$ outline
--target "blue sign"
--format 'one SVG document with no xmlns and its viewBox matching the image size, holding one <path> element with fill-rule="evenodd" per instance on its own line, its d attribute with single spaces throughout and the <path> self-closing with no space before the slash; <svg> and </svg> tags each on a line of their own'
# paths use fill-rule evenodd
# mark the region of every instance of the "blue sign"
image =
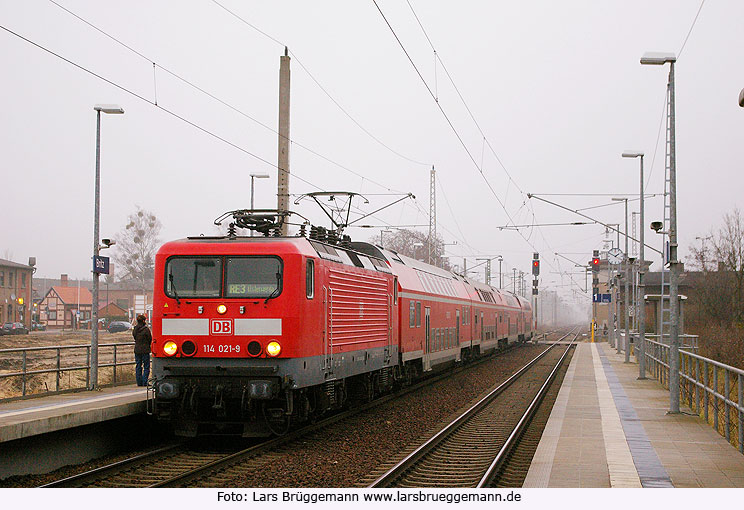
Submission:
<svg viewBox="0 0 744 510">
<path fill-rule="evenodd" d="M 612 302 L 611 298 L 611 294 L 602 294 L 596 293 L 598 294 L 593 294 L 593 302 L 596 303 L 610 303 Z"/>
<path fill-rule="evenodd" d="M 93 272 L 100 274 L 109 274 L 109 257 L 97 256 L 93 256 Z"/>
</svg>

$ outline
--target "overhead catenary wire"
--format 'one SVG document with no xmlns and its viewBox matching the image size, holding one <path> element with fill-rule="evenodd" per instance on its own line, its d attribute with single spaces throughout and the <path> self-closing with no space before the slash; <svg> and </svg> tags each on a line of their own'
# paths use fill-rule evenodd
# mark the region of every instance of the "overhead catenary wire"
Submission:
<svg viewBox="0 0 744 510">
<path fill-rule="evenodd" d="M 216 5 L 244 24 L 270 40 L 288 49 L 289 54 L 305 72 L 310 78 L 341 112 L 346 116 L 361 130 L 379 144 L 392 153 L 414 164 L 430 167 L 432 163 L 426 163 L 405 155 L 394 149 L 380 139 L 366 128 L 341 105 L 319 81 L 302 62 L 302 60 L 285 44 L 276 38 L 261 30 L 257 26 L 216 0 L 210 0 Z"/>
<path fill-rule="evenodd" d="M 172 70 L 162 66 L 146 55 L 77 14 L 54 0 L 48 0 L 53 4 L 96 31 L 132 52 L 153 65 L 153 74 L 156 67 L 219 103 L 273 133 L 282 136 L 277 130 L 208 91 Z M 287 138 L 290 143 L 360 178 L 368 181 L 386 190 L 399 193 L 404 193 L 399 190 L 395 190 L 368 177 L 330 158 L 291 138 Z M 278 42 L 246 21 L 242 20 L 260 33 Z M 156 94 L 152 104 L 158 107 Z"/>
<path fill-rule="evenodd" d="M 442 114 L 460 142 L 489 189 L 513 225 L 517 223 L 509 212 L 501 198 L 496 193 L 483 171 L 482 165 L 478 164 L 444 109 L 437 95 L 431 89 L 382 10 L 376 0 L 372 1 L 406 56 L 436 104 Z M 514 184 L 521 194 L 525 194 L 510 174 L 484 133 L 471 110 L 440 57 L 429 36 L 410 2 L 406 0 L 418 24 L 425 36 L 435 55 L 436 59 L 442 66 L 460 99 L 463 103 L 470 116 L 492 153 L 507 175 L 509 184 Z M 518 233 L 533 250 L 538 250 L 530 240 L 532 233 L 527 237 L 517 228 Z M 547 244 L 544 233 L 540 232 L 543 239 Z M 526 204 L 523 203 L 519 210 Z M 505 198 L 508 194 L 508 186 Z"/>
</svg>

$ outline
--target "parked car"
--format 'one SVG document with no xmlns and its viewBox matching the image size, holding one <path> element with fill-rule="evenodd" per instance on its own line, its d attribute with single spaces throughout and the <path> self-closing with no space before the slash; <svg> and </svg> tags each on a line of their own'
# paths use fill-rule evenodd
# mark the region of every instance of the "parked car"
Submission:
<svg viewBox="0 0 744 510">
<path fill-rule="evenodd" d="M 19 322 L 8 322 L 4 324 L 2 328 L 5 334 L 28 334 L 29 330 L 25 326 L 25 325 Z"/>
<path fill-rule="evenodd" d="M 132 329 L 132 325 L 128 322 L 124 321 L 114 321 L 109 324 L 108 329 L 109 332 L 112 333 L 127 331 Z"/>
<path fill-rule="evenodd" d="M 45 331 L 46 329 L 46 325 L 42 323 L 32 322 L 32 331 Z"/>
</svg>

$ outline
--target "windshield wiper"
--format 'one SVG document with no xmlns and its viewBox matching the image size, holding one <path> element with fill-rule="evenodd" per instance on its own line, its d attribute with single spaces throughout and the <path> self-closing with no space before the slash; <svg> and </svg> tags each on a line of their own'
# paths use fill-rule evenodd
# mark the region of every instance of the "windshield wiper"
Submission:
<svg viewBox="0 0 744 510">
<path fill-rule="evenodd" d="M 169 275 L 169 280 L 173 293 L 178 305 L 180 306 L 180 301 L 176 288 L 174 284 L 174 278 L 172 273 L 170 274 Z"/>
<path fill-rule="evenodd" d="M 277 286 L 275 290 L 265 299 L 264 304 L 268 303 L 269 299 L 276 298 L 279 294 L 281 290 L 282 273 L 277 271 L 276 276 L 277 282 Z"/>
</svg>

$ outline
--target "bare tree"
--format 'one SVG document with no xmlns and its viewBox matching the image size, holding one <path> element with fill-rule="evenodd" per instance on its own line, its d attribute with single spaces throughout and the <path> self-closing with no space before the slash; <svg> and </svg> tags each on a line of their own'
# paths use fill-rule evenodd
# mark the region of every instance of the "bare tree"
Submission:
<svg viewBox="0 0 744 510">
<path fill-rule="evenodd" d="M 370 238 L 369 242 L 376 244 L 381 244 L 384 248 L 392 250 L 412 258 L 426 262 L 428 262 L 430 240 L 428 234 L 407 229 L 397 229 L 389 232 L 383 231 L 379 237 Z M 437 235 L 431 242 L 432 255 L 430 264 L 450 270 L 450 265 L 448 260 L 444 255 L 444 243 L 442 238 Z"/>
<path fill-rule="evenodd" d="M 731 212 L 724 215 L 723 227 L 703 240 L 711 239 L 712 248 L 709 250 L 704 241 L 699 248 L 692 248 L 694 261 L 693 265 L 700 269 L 701 278 L 697 283 L 695 303 L 699 308 L 699 312 L 704 314 L 708 319 L 724 325 L 744 325 L 744 266 L 744 221 L 738 207 Z"/>
<path fill-rule="evenodd" d="M 692 330 L 701 336 L 701 354 L 735 366 L 744 367 L 744 283 L 744 221 L 738 208 L 724 215 L 722 228 L 703 238 L 700 247 L 692 247 L 693 260 L 692 266 L 700 271 L 692 275 L 694 291 L 690 300 L 691 310 L 686 315 Z M 706 241 L 710 241 L 710 247 L 706 246 Z"/>
<path fill-rule="evenodd" d="M 162 225 L 154 214 L 137 206 L 137 210 L 128 216 L 128 221 L 126 225 L 120 232 L 116 241 L 117 250 L 114 258 L 120 269 L 120 280 L 131 279 L 140 281 L 144 290 L 147 281 L 154 277 L 154 260 L 156 251 L 160 243 L 159 235 Z"/>
</svg>

